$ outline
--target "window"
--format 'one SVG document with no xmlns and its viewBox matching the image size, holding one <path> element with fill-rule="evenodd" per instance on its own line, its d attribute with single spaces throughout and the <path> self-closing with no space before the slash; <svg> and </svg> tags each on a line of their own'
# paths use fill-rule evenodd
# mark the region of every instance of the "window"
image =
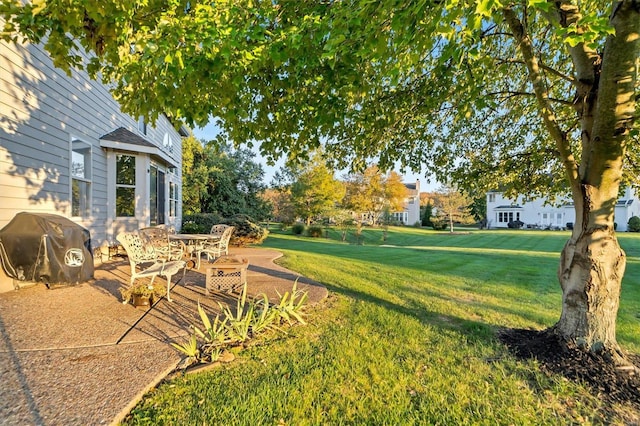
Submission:
<svg viewBox="0 0 640 426">
<path fill-rule="evenodd" d="M 174 218 L 177 214 L 178 194 L 178 187 L 176 183 L 172 182 L 170 182 L 169 191 L 169 216 Z"/>
<path fill-rule="evenodd" d="M 488 196 L 488 202 L 492 203 L 495 202 L 495 194 L 493 193 L 489 193 Z"/>
<path fill-rule="evenodd" d="M 83 141 L 76 139 L 72 139 L 71 144 L 71 204 L 72 216 L 87 218 L 90 213 L 91 175 L 91 146 Z"/>
<path fill-rule="evenodd" d="M 116 157 L 116 216 L 121 217 L 131 217 L 135 216 L 135 156 L 119 154 Z"/>
<path fill-rule="evenodd" d="M 143 135 L 147 135 L 147 124 L 145 118 L 142 116 L 140 116 L 138 120 L 138 129 Z"/>
</svg>

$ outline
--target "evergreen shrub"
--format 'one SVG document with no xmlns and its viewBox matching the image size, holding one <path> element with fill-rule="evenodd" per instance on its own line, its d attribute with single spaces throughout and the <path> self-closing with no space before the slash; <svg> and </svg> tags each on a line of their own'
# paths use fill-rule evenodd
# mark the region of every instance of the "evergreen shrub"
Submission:
<svg viewBox="0 0 640 426">
<path fill-rule="evenodd" d="M 627 228 L 629 232 L 640 232 L 640 217 L 636 216 L 633 216 L 629 219 L 628 224 L 628 228 Z"/>
<path fill-rule="evenodd" d="M 305 229 L 305 225 L 302 223 L 296 222 L 298 223 L 293 224 L 291 228 L 294 235 L 302 235 Z"/>
<path fill-rule="evenodd" d="M 240 214 L 219 222 L 227 225 L 236 227 L 231 238 L 230 244 L 236 246 L 245 246 L 251 244 L 261 244 L 268 236 L 268 230 L 252 220 L 250 216 Z"/>
<path fill-rule="evenodd" d="M 322 227 L 318 226 L 310 226 L 307 231 L 309 236 L 317 238 L 322 237 L 322 231 L 323 231 Z"/>
</svg>

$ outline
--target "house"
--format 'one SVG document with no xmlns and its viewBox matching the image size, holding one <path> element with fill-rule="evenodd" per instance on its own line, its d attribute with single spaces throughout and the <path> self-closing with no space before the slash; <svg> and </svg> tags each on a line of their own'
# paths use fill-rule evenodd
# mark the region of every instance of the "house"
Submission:
<svg viewBox="0 0 640 426">
<path fill-rule="evenodd" d="M 394 212 L 392 214 L 392 219 L 406 225 L 413 225 L 421 221 L 420 208 L 420 181 L 417 179 L 415 183 L 406 183 L 404 184 L 408 190 L 408 195 L 404 202 L 404 207 L 402 211 Z"/>
<path fill-rule="evenodd" d="M 189 130 L 182 125 L 178 130 L 166 116 L 161 115 L 154 126 L 124 113 L 105 85 L 91 80 L 85 72 L 73 71 L 71 77 L 54 66 L 49 56 L 40 46 L 7 44 L 0 42 L 0 229 L 20 211 L 54 213 L 67 217 L 89 230 L 94 248 L 106 243 L 111 244 L 119 232 L 159 224 L 166 224 L 181 228 L 182 137 L 188 136 Z"/>
<path fill-rule="evenodd" d="M 505 198 L 500 191 L 489 191 L 487 195 L 487 227 L 492 228 L 508 228 L 508 222 L 519 221 L 523 222 L 525 228 L 558 229 L 563 229 L 575 222 L 575 213 L 573 204 L 570 199 L 561 200 L 556 205 L 547 204 L 544 198 L 527 200 L 522 196 L 518 196 L 515 201 Z M 615 208 L 615 222 L 617 226 L 617 231 L 626 231 L 629 219 L 633 216 L 640 216 L 640 200 L 633 189 L 627 188 L 619 199 Z"/>
</svg>

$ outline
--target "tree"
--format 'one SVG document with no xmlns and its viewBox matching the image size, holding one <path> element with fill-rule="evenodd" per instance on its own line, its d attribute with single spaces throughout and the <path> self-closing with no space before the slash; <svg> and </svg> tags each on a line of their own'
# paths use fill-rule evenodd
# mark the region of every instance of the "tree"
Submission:
<svg viewBox="0 0 640 426">
<path fill-rule="evenodd" d="M 429 227 L 432 226 L 431 218 L 433 214 L 433 206 L 430 201 L 429 201 L 424 208 L 421 220 L 421 225 Z"/>
<path fill-rule="evenodd" d="M 454 233 L 454 222 L 466 221 L 471 217 L 470 212 L 470 207 L 472 200 L 457 189 L 448 185 L 442 185 L 435 194 L 435 199 L 434 206 L 437 210 L 437 216 L 443 217 L 449 224 L 450 233 Z"/>
<path fill-rule="evenodd" d="M 183 204 L 185 213 L 217 213 L 224 217 L 231 217 L 238 214 L 246 214 L 258 221 L 267 218 L 271 215 L 270 206 L 259 196 L 265 188 L 262 182 L 264 173 L 261 165 L 252 160 L 256 155 L 248 149 L 233 149 L 230 145 L 207 143 L 191 137 L 186 139 L 183 144 Z"/>
<path fill-rule="evenodd" d="M 1 2 L 0 13 L 6 21 L 2 39 L 18 41 L 17 32 L 35 42 L 43 40 L 58 67 L 81 66 L 84 59 L 75 53 L 76 44 L 95 54 L 85 68 L 113 84 L 114 92 L 127 112 L 152 116 L 163 113 L 201 124 L 216 116 L 228 137 L 236 143 L 259 143 L 264 154 L 304 158 L 321 144 L 337 164 L 361 167 L 375 157 L 383 170 L 398 162 L 411 168 L 430 167 L 441 181 L 455 181 L 471 192 L 497 186 L 511 194 L 545 195 L 564 192 L 572 195 L 577 221 L 562 254 L 558 274 L 563 293 L 561 318 L 551 330 L 568 343 L 589 352 L 609 355 L 617 363 L 624 362 L 614 331 L 626 258 L 614 235 L 614 208 L 620 185 L 638 181 L 638 130 L 635 122 L 640 16 L 639 0 L 555 0 L 457 0 L 401 2 L 386 0 L 267 2 L 93 2 L 70 0 L 66 2 Z"/>
<path fill-rule="evenodd" d="M 182 174 L 183 182 L 182 191 L 183 211 L 185 215 L 190 215 L 196 213 L 201 213 L 201 205 L 200 200 L 206 195 L 207 169 L 204 160 L 204 149 L 202 143 L 191 135 L 183 140 L 182 145 Z"/>
<path fill-rule="evenodd" d="M 486 195 L 482 194 L 472 198 L 472 202 L 470 208 L 470 212 L 475 220 L 482 223 L 486 223 L 487 203 Z"/>
<path fill-rule="evenodd" d="M 291 200 L 291 191 L 290 187 L 285 187 L 281 188 L 267 188 L 261 195 L 262 198 L 271 205 L 272 214 L 271 219 L 288 225 L 293 223 L 295 219 L 294 209 Z"/>
<path fill-rule="evenodd" d="M 334 209 L 336 205 L 341 202 L 345 194 L 344 185 L 335 179 L 332 173 L 326 165 L 321 154 L 317 153 L 306 164 L 293 172 L 295 179 L 291 187 L 291 200 L 296 214 L 305 219 L 307 226 L 309 226 L 313 218 L 325 215 Z"/>
<path fill-rule="evenodd" d="M 377 166 L 371 166 L 361 173 L 352 173 L 345 178 L 346 192 L 344 203 L 345 207 L 361 215 L 364 215 L 371 220 L 372 224 L 376 225 L 385 210 L 391 212 L 403 210 L 404 202 L 408 195 L 408 190 L 402 182 L 401 176 L 394 172 L 384 175 Z"/>
</svg>

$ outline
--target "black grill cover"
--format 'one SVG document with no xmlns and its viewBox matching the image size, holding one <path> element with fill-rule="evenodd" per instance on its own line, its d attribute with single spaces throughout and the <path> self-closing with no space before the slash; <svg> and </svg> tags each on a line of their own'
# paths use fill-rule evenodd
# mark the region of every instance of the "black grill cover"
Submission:
<svg viewBox="0 0 640 426">
<path fill-rule="evenodd" d="M 5 227 L 0 230 L 0 258 L 4 271 L 8 276 L 21 281 L 41 281 L 47 284 L 76 284 L 93 278 L 94 271 L 90 237 L 90 232 L 86 229 L 64 217 L 53 214 L 20 212 Z"/>
</svg>

